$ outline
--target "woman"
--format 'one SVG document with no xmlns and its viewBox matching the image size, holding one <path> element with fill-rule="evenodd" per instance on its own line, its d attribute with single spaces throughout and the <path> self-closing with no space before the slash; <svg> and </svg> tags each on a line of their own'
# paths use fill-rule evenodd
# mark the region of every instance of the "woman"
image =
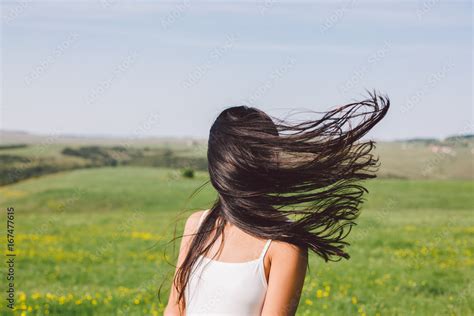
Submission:
<svg viewBox="0 0 474 316">
<path fill-rule="evenodd" d="M 326 113 L 319 119 L 290 124 L 280 120 L 273 120 L 260 110 L 243 106 L 228 108 L 219 115 L 211 128 L 208 143 L 208 166 L 211 183 L 218 193 L 218 198 L 210 210 L 194 213 L 187 219 L 181 244 L 174 281 L 165 315 L 294 315 L 298 305 L 308 263 L 308 248 L 327 261 L 350 257 L 343 247 L 349 243 L 344 240 L 359 213 L 359 208 L 365 188 L 359 183 L 362 179 L 373 178 L 378 161 L 370 154 L 375 144 L 371 141 L 358 142 L 361 138 L 384 117 L 389 107 L 389 100 L 374 93 L 366 100 L 342 106 Z"/>
</svg>

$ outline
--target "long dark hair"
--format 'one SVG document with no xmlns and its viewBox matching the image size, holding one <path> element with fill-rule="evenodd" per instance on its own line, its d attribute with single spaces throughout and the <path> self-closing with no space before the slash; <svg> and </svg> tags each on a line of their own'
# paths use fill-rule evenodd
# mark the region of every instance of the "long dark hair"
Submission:
<svg viewBox="0 0 474 316">
<path fill-rule="evenodd" d="M 359 206 L 366 190 L 361 184 L 361 180 L 374 177 L 379 161 L 371 153 L 374 146 L 374 141 L 360 141 L 363 136 L 386 115 L 389 105 L 389 99 L 378 95 L 374 92 L 365 100 L 341 106 L 323 114 L 320 119 L 311 119 L 309 115 L 305 121 L 291 124 L 283 120 L 273 119 L 262 111 L 252 107 L 242 106 L 228 108 L 219 115 L 210 129 L 207 152 L 210 181 L 218 193 L 217 199 L 193 238 L 188 252 L 174 279 L 174 284 L 179 295 L 178 300 L 184 307 L 184 295 L 192 267 L 200 255 L 206 254 L 216 240 L 223 235 L 225 225 L 229 222 L 249 234 L 259 238 L 278 240 L 311 250 L 327 261 L 350 257 L 344 247 L 349 244 L 345 240 L 359 213 Z M 207 240 L 214 229 L 213 237 Z"/>
</svg>

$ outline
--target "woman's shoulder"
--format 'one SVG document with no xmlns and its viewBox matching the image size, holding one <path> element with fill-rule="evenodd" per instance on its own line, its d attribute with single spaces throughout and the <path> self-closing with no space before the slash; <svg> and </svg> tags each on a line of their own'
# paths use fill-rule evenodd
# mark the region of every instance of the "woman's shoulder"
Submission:
<svg viewBox="0 0 474 316">
<path fill-rule="evenodd" d="M 185 231 L 185 235 L 187 233 L 191 233 L 197 230 L 198 227 L 201 221 L 201 219 L 205 212 L 206 214 L 208 210 L 199 210 L 201 211 L 196 211 L 194 212 L 187 218 L 184 231 Z"/>
<path fill-rule="evenodd" d="M 279 259 L 286 260 L 307 261 L 308 253 L 307 248 L 298 246 L 287 242 L 276 240 L 272 240 L 270 249 L 269 250 L 269 254 L 272 259 L 279 260 Z"/>
</svg>

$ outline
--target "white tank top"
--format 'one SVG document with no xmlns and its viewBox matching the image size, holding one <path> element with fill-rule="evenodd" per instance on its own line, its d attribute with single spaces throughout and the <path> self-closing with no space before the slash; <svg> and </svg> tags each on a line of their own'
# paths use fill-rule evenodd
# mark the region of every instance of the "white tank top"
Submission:
<svg viewBox="0 0 474 316">
<path fill-rule="evenodd" d="M 268 240 L 263 249 L 259 258 L 251 261 L 236 263 L 230 263 L 213 260 L 201 255 L 192 270 L 185 292 L 186 315 L 191 316 L 217 315 L 228 316 L 247 316 L 260 315 L 262 310 L 267 289 L 267 283 L 264 268 L 264 257 L 272 240 Z M 207 212 L 206 210 L 200 218 L 199 226 Z"/>
</svg>

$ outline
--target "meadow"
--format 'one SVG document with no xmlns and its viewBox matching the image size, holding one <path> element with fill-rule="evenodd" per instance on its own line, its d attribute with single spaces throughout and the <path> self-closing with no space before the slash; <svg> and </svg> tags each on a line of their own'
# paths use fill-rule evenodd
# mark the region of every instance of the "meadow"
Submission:
<svg viewBox="0 0 474 316">
<path fill-rule="evenodd" d="M 189 198 L 194 189 L 207 180 L 206 173 L 197 171 L 194 178 L 184 178 L 177 169 L 130 166 L 120 166 L 66 171 L 29 179 L 0 187 L 1 207 L 13 206 L 15 210 L 16 271 L 15 276 L 17 308 L 13 315 L 161 315 L 167 300 L 179 242 L 170 242 L 182 229 L 186 217 L 194 211 L 208 208 L 216 196 L 210 184 L 193 198 Z M 326 263 L 314 255 L 310 255 L 310 266 L 297 315 L 474 315 L 474 219 L 472 215 L 474 204 L 474 180 L 433 180 L 377 179 L 367 183 L 370 192 L 359 219 L 350 236 L 350 260 Z M 11 315 L 2 302 L 1 315 Z M 5 238 L 1 238 L 1 247 L 5 249 Z"/>
</svg>

